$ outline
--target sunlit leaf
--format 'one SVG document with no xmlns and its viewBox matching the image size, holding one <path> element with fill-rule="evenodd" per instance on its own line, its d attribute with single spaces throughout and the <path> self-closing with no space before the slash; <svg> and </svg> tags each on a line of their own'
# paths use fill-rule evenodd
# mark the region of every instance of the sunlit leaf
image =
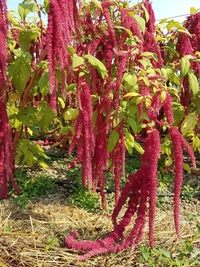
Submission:
<svg viewBox="0 0 200 267">
<path fill-rule="evenodd" d="M 49 165 L 46 163 L 42 161 L 40 161 L 38 162 L 41 167 L 44 168 L 49 168 Z"/>
<path fill-rule="evenodd" d="M 126 97 L 129 97 L 140 96 L 140 94 L 136 92 L 132 91 L 134 92 L 130 92 L 124 95 L 124 99 Z"/>
<path fill-rule="evenodd" d="M 161 73 L 164 77 L 169 78 L 172 74 L 173 73 L 171 69 L 166 67 L 162 67 L 164 68 L 161 68 Z"/>
<path fill-rule="evenodd" d="M 145 106 L 147 109 L 150 108 L 152 103 L 151 98 L 147 97 L 146 97 L 144 102 Z"/>
<path fill-rule="evenodd" d="M 142 96 L 141 96 L 137 98 L 135 102 L 136 104 L 137 105 L 143 101 L 144 97 Z"/>
<path fill-rule="evenodd" d="M 64 100 L 60 97 L 58 97 L 58 100 L 60 104 L 63 109 L 65 108 L 65 104 Z"/>
<path fill-rule="evenodd" d="M 172 158 L 171 157 L 167 157 L 165 160 L 165 166 L 171 166 L 173 162 L 172 163 Z"/>
<path fill-rule="evenodd" d="M 128 132 L 126 134 L 125 143 L 126 149 L 127 149 L 129 154 L 132 154 L 132 150 L 134 146 L 134 138 L 132 134 Z"/>
<path fill-rule="evenodd" d="M 189 113 L 185 118 L 182 123 L 181 126 L 181 131 L 184 137 L 188 131 L 188 130 L 192 130 L 195 126 L 197 122 L 198 118 L 199 117 L 195 114 L 197 113 Z"/>
<path fill-rule="evenodd" d="M 117 29 L 126 31 L 130 38 L 133 34 L 132 31 L 128 29 L 126 29 L 126 28 L 121 26 L 115 25 L 114 28 Z"/>
<path fill-rule="evenodd" d="M 77 118 L 79 111 L 78 113 L 78 109 L 69 108 L 64 114 L 63 116 L 66 121 L 68 120 L 72 120 L 76 118 Z"/>
<path fill-rule="evenodd" d="M 189 173 L 191 173 L 191 169 L 188 163 L 183 163 L 183 169 Z"/>
<path fill-rule="evenodd" d="M 187 29 L 181 28 L 183 29 L 178 29 L 178 32 L 187 34 L 188 35 L 191 37 L 191 35 L 188 31 Z"/>
<path fill-rule="evenodd" d="M 144 150 L 142 146 L 140 144 L 140 142 L 139 144 L 136 140 L 134 143 L 134 147 L 137 151 L 138 152 L 141 154 L 144 154 Z"/>
<path fill-rule="evenodd" d="M 135 74 L 127 73 L 125 73 L 123 77 L 123 79 L 129 86 L 133 87 L 137 82 L 137 78 Z"/>
<path fill-rule="evenodd" d="M 192 73 L 188 73 L 188 79 L 190 87 L 190 88 L 192 91 L 194 97 L 199 91 L 199 84 L 197 78 L 194 74 L 195 73 L 190 72 Z"/>
<path fill-rule="evenodd" d="M 111 152 L 115 147 L 119 139 L 119 134 L 117 130 L 113 130 L 110 135 L 108 141 L 108 152 Z"/>
<path fill-rule="evenodd" d="M 23 4 L 25 3 L 20 3 L 18 6 L 18 12 L 22 20 L 24 21 L 27 15 L 31 12 L 37 12 L 38 10 L 36 3 L 35 2 L 33 3 L 29 3 Z"/>
<path fill-rule="evenodd" d="M 185 57 L 181 58 L 180 69 L 180 75 L 182 78 L 188 73 L 190 66 L 190 62 L 187 56 L 183 56 Z"/>
<path fill-rule="evenodd" d="M 8 68 L 8 75 L 10 78 L 16 90 L 20 93 L 22 93 L 30 77 L 31 73 L 31 60 L 32 58 L 30 54 L 28 53 L 24 53 L 24 54 L 14 60 Z"/>
<path fill-rule="evenodd" d="M 166 97 L 166 92 L 164 91 L 162 91 L 160 95 L 160 102 L 163 103 L 165 101 Z"/>
<path fill-rule="evenodd" d="M 102 62 L 96 58 L 91 55 L 85 55 L 84 58 L 96 69 L 103 79 L 104 79 L 108 76 L 108 72 L 106 68 Z"/>
<path fill-rule="evenodd" d="M 145 67 L 143 68 L 147 69 L 147 67 L 151 67 L 152 66 L 151 62 L 149 58 L 143 58 L 139 60 L 138 61 Z"/>
<path fill-rule="evenodd" d="M 72 68 L 75 69 L 80 66 L 84 64 L 84 59 L 82 58 L 83 57 L 77 56 L 75 53 L 73 57 Z"/>
<path fill-rule="evenodd" d="M 139 26 L 143 33 L 145 32 L 145 20 L 143 18 L 136 14 L 134 14 L 134 18 L 137 22 Z"/>
<path fill-rule="evenodd" d="M 148 22 L 149 20 L 149 14 L 147 10 L 143 4 L 141 5 L 144 10 L 145 17 L 145 21 Z"/>
<path fill-rule="evenodd" d="M 36 29 L 32 30 L 28 30 L 20 31 L 19 36 L 19 44 L 22 49 L 24 52 L 28 52 L 29 50 L 30 42 L 33 40 L 37 40 L 37 39 L 39 36 L 39 32 L 36 31 Z"/>
<path fill-rule="evenodd" d="M 98 9 L 99 7 L 102 12 L 103 12 L 102 6 L 101 5 L 99 1 L 97 0 L 92 0 L 92 1 Z"/>
<path fill-rule="evenodd" d="M 190 14 L 194 14 L 198 13 L 198 9 L 194 8 L 196 7 L 191 7 L 190 10 Z"/>
</svg>

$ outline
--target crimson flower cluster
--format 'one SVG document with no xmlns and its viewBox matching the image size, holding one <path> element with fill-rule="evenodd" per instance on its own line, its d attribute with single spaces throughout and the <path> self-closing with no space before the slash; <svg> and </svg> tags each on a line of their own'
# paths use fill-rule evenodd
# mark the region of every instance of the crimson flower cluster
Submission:
<svg viewBox="0 0 200 267">
<path fill-rule="evenodd" d="M 86 241 L 76 241 L 78 234 L 77 232 L 72 232 L 65 238 L 66 247 L 75 249 L 88 251 L 84 256 L 79 256 L 78 260 L 85 260 L 92 256 L 111 252 L 115 252 L 127 248 L 131 246 L 134 247 L 141 241 L 146 220 L 147 203 L 149 202 L 149 233 L 151 246 L 155 245 L 153 237 L 154 229 L 155 210 L 157 183 L 157 166 L 160 155 L 160 144 L 159 133 L 157 130 L 153 130 L 148 136 L 144 143 L 145 152 L 141 157 L 141 168 L 134 174 L 130 174 L 127 182 L 124 187 L 115 207 L 112 214 L 112 218 L 114 230 L 107 237 L 102 240 L 92 241 L 84 240 Z M 122 219 L 118 222 L 117 218 L 122 208 L 128 200 L 128 206 Z M 136 216 L 135 222 L 127 237 L 124 232 L 131 222 L 133 216 Z"/>
</svg>

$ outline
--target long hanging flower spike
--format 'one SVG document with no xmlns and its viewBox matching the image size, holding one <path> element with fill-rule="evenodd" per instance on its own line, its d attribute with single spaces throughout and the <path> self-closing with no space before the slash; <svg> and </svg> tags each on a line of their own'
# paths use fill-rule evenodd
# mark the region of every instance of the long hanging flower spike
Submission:
<svg viewBox="0 0 200 267">
<path fill-rule="evenodd" d="M 50 91 L 50 103 L 53 110 L 56 110 L 56 100 L 57 82 L 56 78 L 55 73 L 57 66 L 57 60 L 61 71 L 70 70 L 70 65 L 69 56 L 67 50 L 67 46 L 71 43 L 72 37 L 72 32 L 75 31 L 75 21 L 77 20 L 76 1 L 74 0 L 59 0 L 61 1 L 54 0 L 50 0 L 50 6 L 48 14 L 47 35 L 47 52 L 49 64 L 49 69 Z"/>
<path fill-rule="evenodd" d="M 7 48 L 7 42 L 6 38 L 8 21 L 7 16 L 7 8 L 6 1 L 0 1 L 0 199 L 6 198 L 8 193 L 8 180 L 10 180 L 15 189 L 15 193 L 19 194 L 19 189 L 16 184 L 13 177 L 14 157 L 12 149 L 11 132 L 10 126 L 8 118 L 6 109 L 5 96 L 5 86 L 7 78 L 6 77 L 7 55 L 6 46 Z"/>
<path fill-rule="evenodd" d="M 183 174 L 182 176 L 183 168 L 183 154 L 180 139 L 180 134 L 177 128 L 173 126 L 170 129 L 170 133 L 173 146 L 174 150 L 175 168 L 174 188 L 174 218 L 176 231 L 179 237 L 180 235 L 179 215 L 180 210 L 179 205 L 180 207 L 180 197 L 182 184 Z"/>
<path fill-rule="evenodd" d="M 150 197 L 150 212 L 149 216 L 151 245 L 153 246 L 154 216 L 155 218 L 155 205 L 156 191 L 157 165 L 160 154 L 159 138 L 159 134 L 157 130 L 153 130 L 148 136 L 144 144 L 145 152 L 141 158 L 142 164 L 139 170 L 133 175 L 129 175 L 129 181 L 125 185 L 125 186 L 114 210 L 112 217 L 114 225 L 114 230 L 104 240 L 90 241 L 76 241 L 77 233 L 73 232 L 67 236 L 65 242 L 67 247 L 75 249 L 79 249 L 89 251 L 84 255 L 79 257 L 78 260 L 84 260 L 92 256 L 110 252 L 115 252 L 119 250 L 122 250 L 132 245 L 136 245 L 141 240 L 146 219 L 146 208 L 148 197 Z M 130 224 L 131 220 L 135 213 L 137 213 L 137 218 L 129 236 L 123 241 L 125 228 Z M 123 217 L 119 223 L 117 221 L 117 217 L 122 207 L 129 197 L 129 200 L 127 209 Z M 122 244 L 116 244 L 120 239 L 122 240 Z"/>
<path fill-rule="evenodd" d="M 174 189 L 174 214 L 175 228 L 178 235 L 179 237 L 180 235 L 180 225 L 179 221 L 180 207 L 180 197 L 182 184 L 183 174 L 183 155 L 182 146 L 185 148 L 189 155 L 191 159 L 192 163 L 194 167 L 196 166 L 195 161 L 194 152 L 193 154 L 192 150 L 188 144 L 182 136 L 177 127 L 173 126 L 171 126 L 170 130 L 170 134 L 173 146 L 174 152 L 175 168 Z"/>
</svg>

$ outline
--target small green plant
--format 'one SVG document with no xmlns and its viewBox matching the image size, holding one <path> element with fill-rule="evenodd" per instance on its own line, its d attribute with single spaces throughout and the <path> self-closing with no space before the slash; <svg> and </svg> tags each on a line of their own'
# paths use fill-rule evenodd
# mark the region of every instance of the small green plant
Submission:
<svg viewBox="0 0 200 267">
<path fill-rule="evenodd" d="M 182 246 L 173 248 L 173 246 L 170 250 L 163 248 L 156 248 L 150 249 L 149 247 L 143 246 L 137 248 L 141 251 L 140 260 L 144 263 L 151 267 L 175 267 L 190 266 L 194 266 L 194 264 L 200 264 L 199 251 L 195 245 L 195 240 L 198 240 L 200 236 L 200 226 L 198 225 L 197 224 L 197 229 L 193 236 L 189 238 L 182 242 Z"/>
<path fill-rule="evenodd" d="M 40 195 L 46 195 L 54 192 L 54 190 L 55 180 L 48 176 L 42 175 L 31 177 L 25 172 L 21 169 L 17 169 L 15 172 L 15 178 L 18 185 L 20 189 L 20 195 L 16 195 L 11 192 L 11 194 L 16 201 L 19 206 L 23 209 L 25 209 L 27 204 L 34 198 Z"/>
<path fill-rule="evenodd" d="M 199 192 L 200 188 L 199 186 L 193 187 L 188 184 L 185 184 L 182 188 L 181 194 L 181 198 L 187 201 L 189 201 Z"/>
<path fill-rule="evenodd" d="M 68 203 L 86 210 L 90 212 L 96 212 L 101 210 L 100 198 L 98 194 L 91 192 L 88 191 L 87 188 L 84 187 L 80 185 L 75 185 L 77 186 L 72 185 L 71 188 L 71 194 L 69 198 L 68 199 Z"/>
<path fill-rule="evenodd" d="M 58 248 L 59 244 L 59 239 L 60 238 L 56 237 L 53 233 L 49 238 L 47 246 L 46 245 L 45 249 L 47 252 L 51 250 L 55 247 L 57 246 Z"/>
</svg>

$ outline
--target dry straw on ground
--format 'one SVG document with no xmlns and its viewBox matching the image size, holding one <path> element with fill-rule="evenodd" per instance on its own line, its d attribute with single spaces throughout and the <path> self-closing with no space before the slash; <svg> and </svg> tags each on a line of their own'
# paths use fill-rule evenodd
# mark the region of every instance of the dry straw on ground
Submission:
<svg viewBox="0 0 200 267">
<path fill-rule="evenodd" d="M 105 237 L 112 229 L 112 225 L 110 217 L 102 213 L 98 214 L 91 214 L 86 211 L 68 205 L 66 199 L 67 189 L 57 186 L 56 192 L 48 197 L 41 197 L 31 204 L 28 205 L 26 210 L 21 210 L 12 200 L 4 200 L 0 202 L 0 267 L 51 267 L 56 266 L 63 267 L 74 266 L 72 267 L 87 266 L 107 267 L 110 266 L 116 267 L 123 266 L 144 266 L 139 261 L 140 252 L 137 249 L 134 251 L 129 250 L 113 254 L 104 255 L 92 258 L 84 262 L 77 262 L 76 258 L 79 252 L 65 248 L 64 243 L 64 239 L 67 233 L 73 230 L 78 230 L 80 239 L 95 239 Z M 156 246 L 170 248 L 174 247 L 180 243 L 174 231 L 172 205 L 168 207 L 165 203 L 164 207 L 159 206 L 157 210 L 155 238 L 156 242 Z M 200 222 L 200 202 L 196 200 L 196 203 L 190 203 L 182 204 L 181 213 L 181 231 L 183 239 L 192 236 L 195 230 L 195 225 Z M 145 235 L 142 244 L 148 244 L 148 229 L 146 226 Z M 190 213 L 196 215 L 195 220 L 191 221 L 187 219 Z M 200 248 L 200 240 L 196 240 L 196 246 Z"/>
</svg>

